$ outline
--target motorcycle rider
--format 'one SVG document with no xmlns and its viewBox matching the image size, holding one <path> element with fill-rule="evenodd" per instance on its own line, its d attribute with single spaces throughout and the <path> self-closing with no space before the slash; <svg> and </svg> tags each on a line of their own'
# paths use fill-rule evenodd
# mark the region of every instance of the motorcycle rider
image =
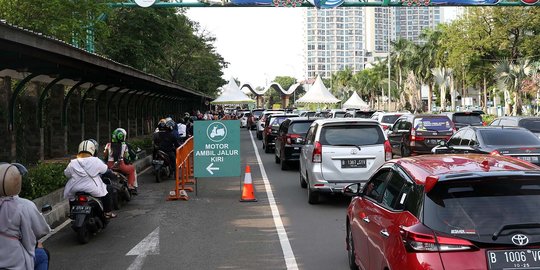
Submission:
<svg viewBox="0 0 540 270">
<path fill-rule="evenodd" d="M 85 192 L 96 198 L 100 199 L 103 205 L 103 210 L 106 218 L 112 218 L 116 217 L 116 214 L 112 212 L 112 200 L 105 184 L 99 175 L 106 173 L 108 168 L 100 159 L 94 156 L 96 150 L 96 146 L 91 140 L 86 140 L 79 143 L 78 153 L 76 159 L 71 160 L 64 172 L 65 176 L 69 178 L 64 190 L 64 197 L 69 199 L 71 201 L 75 199 L 75 194 L 78 192 Z"/>
<path fill-rule="evenodd" d="M 128 187 L 132 195 L 137 195 L 137 176 L 135 168 L 132 164 L 129 164 L 130 161 L 134 159 L 134 155 L 131 153 L 128 145 L 125 141 L 127 137 L 127 132 L 122 128 L 118 128 L 112 132 L 112 142 L 107 144 L 105 147 L 104 154 L 105 158 L 107 161 L 107 165 L 111 170 L 117 165 L 116 169 L 127 176 L 128 180 Z"/>
<path fill-rule="evenodd" d="M 2 163 L 0 166 L 0 184 L 3 188 L 0 191 L 0 269 L 30 270 L 39 269 L 47 269 L 48 259 L 46 252 L 37 240 L 50 232 L 50 228 L 45 220 L 32 201 L 22 198 L 17 195 L 21 192 L 22 178 L 27 172 L 26 168 L 22 165 L 17 163 Z M 44 265 L 39 262 L 44 262 Z"/>
<path fill-rule="evenodd" d="M 164 152 L 168 155 L 170 161 L 169 166 L 172 172 L 175 173 L 176 154 L 176 150 L 180 145 L 180 144 L 173 134 L 173 131 L 176 126 L 173 121 L 168 121 L 164 123 L 161 120 L 158 124 L 158 128 L 159 132 L 153 134 L 153 138 L 154 146 L 154 160 L 157 156 L 157 151 L 160 150 Z"/>
</svg>

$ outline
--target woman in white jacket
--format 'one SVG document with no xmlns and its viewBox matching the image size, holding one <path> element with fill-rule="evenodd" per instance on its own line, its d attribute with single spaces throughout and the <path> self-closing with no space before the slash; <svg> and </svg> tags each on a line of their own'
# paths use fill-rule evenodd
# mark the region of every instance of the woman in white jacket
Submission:
<svg viewBox="0 0 540 270">
<path fill-rule="evenodd" d="M 84 140 L 79 146 L 77 158 L 72 160 L 64 171 L 65 176 L 69 178 L 64 190 L 64 197 L 74 201 L 76 192 L 86 192 L 93 196 L 99 198 L 102 202 L 106 218 L 112 218 L 116 217 L 116 214 L 112 213 L 112 202 L 110 194 L 108 193 L 106 184 L 101 179 L 100 175 L 106 172 L 108 168 L 106 164 L 98 158 L 93 156 L 96 150 L 96 145 L 90 140 Z"/>
</svg>

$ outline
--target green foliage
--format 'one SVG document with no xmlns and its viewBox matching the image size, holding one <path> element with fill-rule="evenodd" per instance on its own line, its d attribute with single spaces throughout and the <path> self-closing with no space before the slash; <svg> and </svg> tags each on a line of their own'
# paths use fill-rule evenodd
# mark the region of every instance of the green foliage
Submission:
<svg viewBox="0 0 540 270">
<path fill-rule="evenodd" d="M 488 125 L 496 119 L 498 117 L 495 115 L 487 114 L 483 114 L 482 117 L 483 122 L 484 122 Z"/>
<path fill-rule="evenodd" d="M 152 149 L 153 145 L 152 138 L 149 136 L 146 137 L 140 138 L 135 138 L 131 140 L 128 141 L 130 145 L 134 147 L 135 149 L 138 147 L 143 150 L 147 150 Z"/>
<path fill-rule="evenodd" d="M 22 190 L 20 194 L 21 197 L 32 200 L 36 198 L 44 196 L 66 185 L 67 179 L 64 175 L 64 170 L 67 166 L 67 162 L 59 162 L 57 163 L 40 163 L 33 167 L 29 168 L 28 174 L 24 177 L 22 185 Z"/>
</svg>

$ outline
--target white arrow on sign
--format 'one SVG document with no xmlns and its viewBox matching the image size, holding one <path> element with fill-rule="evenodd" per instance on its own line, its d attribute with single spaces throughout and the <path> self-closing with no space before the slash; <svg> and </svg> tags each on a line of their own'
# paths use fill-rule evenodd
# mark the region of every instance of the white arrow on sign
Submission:
<svg viewBox="0 0 540 270">
<path fill-rule="evenodd" d="M 145 258 L 149 255 L 159 255 L 159 226 L 155 230 L 148 235 L 140 242 L 127 253 L 126 256 L 137 256 L 133 263 L 129 266 L 128 270 L 135 270 L 142 269 L 144 262 Z"/>
<path fill-rule="evenodd" d="M 212 164 L 208 164 L 210 165 L 206 168 L 208 172 L 212 175 L 215 173 L 212 171 L 216 170 L 220 170 L 219 169 L 218 167 L 212 167 L 213 165 L 213 163 L 210 163 Z"/>
</svg>

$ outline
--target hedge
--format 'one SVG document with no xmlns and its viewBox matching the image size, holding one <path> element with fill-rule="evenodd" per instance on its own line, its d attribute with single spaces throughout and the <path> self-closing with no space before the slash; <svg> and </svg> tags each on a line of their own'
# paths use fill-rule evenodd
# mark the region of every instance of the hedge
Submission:
<svg viewBox="0 0 540 270">
<path fill-rule="evenodd" d="M 23 180 L 20 196 L 32 200 L 44 196 L 62 187 L 67 183 L 67 179 L 64 175 L 64 170 L 67 166 L 68 162 L 58 162 L 54 163 L 40 163 L 34 167 L 28 168 L 28 173 Z"/>
</svg>

